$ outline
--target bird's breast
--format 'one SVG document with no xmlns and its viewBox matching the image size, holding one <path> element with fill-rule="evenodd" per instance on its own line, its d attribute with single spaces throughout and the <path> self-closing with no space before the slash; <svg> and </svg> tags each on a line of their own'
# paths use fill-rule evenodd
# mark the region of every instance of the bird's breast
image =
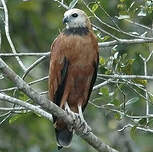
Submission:
<svg viewBox="0 0 153 152">
<path fill-rule="evenodd" d="M 68 59 L 70 63 L 71 64 L 84 65 L 88 64 L 93 61 L 93 60 L 97 54 L 97 48 L 96 43 L 97 45 L 96 39 L 92 39 L 91 35 L 90 34 L 83 36 L 75 35 L 65 36 L 65 44 L 66 44 L 64 49 L 64 53 L 65 55 Z"/>
</svg>

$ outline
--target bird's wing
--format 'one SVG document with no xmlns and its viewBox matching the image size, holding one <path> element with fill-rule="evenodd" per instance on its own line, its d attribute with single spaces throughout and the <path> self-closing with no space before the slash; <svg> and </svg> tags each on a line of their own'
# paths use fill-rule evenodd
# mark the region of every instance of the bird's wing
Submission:
<svg viewBox="0 0 153 152">
<path fill-rule="evenodd" d="M 61 101 L 64 93 L 66 80 L 67 79 L 69 63 L 68 58 L 65 56 L 64 51 L 65 47 L 64 49 L 65 43 L 61 33 L 53 43 L 51 47 L 51 59 L 50 63 L 49 82 L 49 96 L 51 100 L 52 101 L 61 108 L 62 104 Z M 68 130 L 67 125 L 62 121 L 64 120 L 58 120 L 56 116 L 53 115 L 53 121 L 55 124 L 55 131 L 57 142 L 60 148 L 63 146 L 68 146 L 71 142 L 73 134 L 73 132 Z"/>
<path fill-rule="evenodd" d="M 95 62 L 93 64 L 94 69 L 92 77 L 90 84 L 90 86 L 88 92 L 87 100 L 83 107 L 82 106 L 82 110 L 83 112 L 86 107 L 91 94 L 93 87 L 97 77 L 98 68 L 99 60 L 99 56 L 97 52 L 97 58 Z"/>
<path fill-rule="evenodd" d="M 52 101 L 57 105 L 60 106 L 61 102 L 61 98 L 62 98 L 64 92 L 65 84 L 67 76 L 68 66 L 69 66 L 69 62 L 65 55 L 61 52 L 64 52 L 60 49 L 63 49 L 60 46 L 62 42 L 61 35 L 59 35 L 55 41 L 53 43 L 51 47 L 51 60 L 50 64 L 49 81 L 49 96 Z"/>
</svg>

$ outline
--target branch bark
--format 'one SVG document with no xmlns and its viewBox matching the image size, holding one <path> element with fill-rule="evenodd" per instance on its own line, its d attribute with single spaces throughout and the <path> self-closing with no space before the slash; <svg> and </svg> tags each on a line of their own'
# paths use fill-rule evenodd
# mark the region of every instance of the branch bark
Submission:
<svg viewBox="0 0 153 152">
<path fill-rule="evenodd" d="M 16 86 L 32 99 L 32 100 L 38 104 L 44 109 L 48 111 L 52 114 L 56 116 L 57 116 L 57 118 L 63 119 L 67 124 L 72 125 L 73 120 L 72 119 L 70 115 L 67 115 L 65 111 L 56 105 L 52 102 L 51 102 L 46 98 L 42 96 L 41 96 L 24 81 L 11 69 L 8 66 L 0 57 L 0 69 L 2 72 L 4 74 L 12 81 L 16 84 Z M 80 135 L 83 139 L 96 149 L 97 151 L 102 152 L 116 152 L 118 151 L 114 149 L 102 142 L 101 139 L 100 139 L 91 132 L 89 132 L 89 134 L 81 136 L 82 132 L 80 134 L 80 130 L 76 130 L 76 134 Z"/>
</svg>

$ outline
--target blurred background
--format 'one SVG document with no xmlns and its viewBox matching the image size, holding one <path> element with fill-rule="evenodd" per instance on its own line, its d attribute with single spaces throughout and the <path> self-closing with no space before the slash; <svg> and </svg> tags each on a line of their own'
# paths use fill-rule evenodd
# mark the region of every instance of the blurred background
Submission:
<svg viewBox="0 0 153 152">
<path fill-rule="evenodd" d="M 146 119 L 142 119 L 136 122 L 132 119 L 124 117 L 117 112 L 111 111 L 112 108 L 122 112 L 125 110 L 122 105 L 124 101 L 126 102 L 132 100 L 126 108 L 127 115 L 145 115 L 145 101 L 139 94 L 145 94 L 143 91 L 136 87 L 135 88 L 139 93 L 134 92 L 133 89 L 129 88 L 124 81 L 125 84 L 121 84 L 111 83 L 93 92 L 89 102 L 93 102 L 97 105 L 104 105 L 113 104 L 113 107 L 98 108 L 91 104 L 88 104 L 84 114 L 85 119 L 91 127 L 95 135 L 101 138 L 106 143 L 117 149 L 121 152 L 153 152 L 153 133 L 140 130 L 137 130 L 136 127 L 128 128 L 121 132 L 117 131 L 130 122 L 134 126 L 153 127 L 153 119 L 149 118 L 149 124 L 146 124 Z M 6 2 L 8 8 L 10 35 L 18 53 L 37 53 L 48 52 L 53 41 L 64 27 L 62 23 L 63 14 L 66 10 L 56 2 L 51 0 L 7 0 Z M 13 114 L 0 125 L 0 152 L 56 152 L 57 150 L 55 135 L 52 123 L 36 114 L 30 112 L 23 114 Z M 133 34 L 145 34 L 149 37 L 152 37 L 152 31 L 128 22 L 124 19 L 129 19 L 144 25 L 152 29 L 153 9 L 153 2 L 150 0 L 108 0 L 98 1 L 88 0 L 90 1 L 85 1 L 97 16 L 105 22 L 116 28 L 112 20 L 122 29 Z M 144 74 L 144 69 L 143 62 L 139 55 L 141 54 L 143 57 L 147 57 L 153 49 L 153 44 L 133 44 L 131 45 L 120 45 L 113 47 L 105 47 L 100 49 L 100 58 L 99 73 L 106 74 L 112 74 L 116 73 L 121 74 Z M 25 78 L 26 82 L 30 82 L 48 75 L 49 61 L 49 57 L 33 69 Z M 74 136 L 71 148 L 60 150 L 63 152 L 96 152 L 93 148 L 79 137 L 75 135 Z M 110 29 L 97 21 L 86 7 L 82 1 L 79 1 L 76 7 L 82 9 L 87 13 L 94 24 L 116 36 L 126 39 L 130 37 Z M 3 9 L 0 9 L 0 27 L 2 38 L 0 53 L 11 53 L 11 49 L 5 35 L 4 22 L 4 13 Z M 3 57 L 4 61 L 22 77 L 23 73 L 14 57 Z M 41 82 L 31 86 L 39 92 L 47 91 L 47 80 Z M 140 80 L 135 80 L 134 83 L 144 85 L 142 86 L 147 87 L 150 92 L 153 92 L 153 85 L 152 81 Z M 103 42 L 113 40 L 110 36 L 100 32 L 95 29 L 99 42 Z M 39 58 L 37 57 L 26 56 L 21 58 L 26 67 L 28 67 Z M 14 84 L 5 78 L 0 80 L 0 90 L 7 88 L 14 87 Z M 148 75 L 152 75 L 153 71 L 153 57 L 151 57 L 147 65 Z M 17 91 L 15 96 L 23 100 L 27 100 L 29 98 L 19 91 Z M 98 78 L 96 84 L 103 83 L 105 79 Z M 3 116 L 4 112 L 0 111 L 0 120 L 2 121 L 5 117 Z M 111 17 L 108 17 L 100 7 L 101 5 Z M 8 103 L 2 102 L 1 101 L 0 106 L 10 106 Z M 150 113 L 153 112 L 153 107 L 151 102 L 149 105 Z M 69 5 L 72 0 L 64 0 L 65 4 Z M 13 95 L 14 91 L 9 91 L 8 94 Z M 150 96 L 150 100 L 152 103 L 152 98 Z M 98 2 L 98 7 L 97 4 L 93 2 Z"/>
</svg>

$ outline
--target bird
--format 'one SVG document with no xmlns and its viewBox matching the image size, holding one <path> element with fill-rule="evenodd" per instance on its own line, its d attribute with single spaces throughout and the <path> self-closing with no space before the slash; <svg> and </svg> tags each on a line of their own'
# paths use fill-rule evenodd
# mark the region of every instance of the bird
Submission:
<svg viewBox="0 0 153 152">
<path fill-rule="evenodd" d="M 63 22 L 66 26 L 53 42 L 51 46 L 51 53 L 49 71 L 48 91 L 49 99 L 65 111 L 68 107 L 70 111 L 79 115 L 82 120 L 83 118 L 83 113 L 86 107 L 91 93 L 96 80 L 99 60 L 99 55 L 97 38 L 93 31 L 91 23 L 88 17 L 84 11 L 76 8 L 68 10 L 64 13 Z M 67 124 L 62 120 L 53 115 L 53 121 L 55 128 L 55 132 L 57 141 L 58 149 L 65 147 L 70 147 L 74 131 L 70 130 Z"/>
</svg>

